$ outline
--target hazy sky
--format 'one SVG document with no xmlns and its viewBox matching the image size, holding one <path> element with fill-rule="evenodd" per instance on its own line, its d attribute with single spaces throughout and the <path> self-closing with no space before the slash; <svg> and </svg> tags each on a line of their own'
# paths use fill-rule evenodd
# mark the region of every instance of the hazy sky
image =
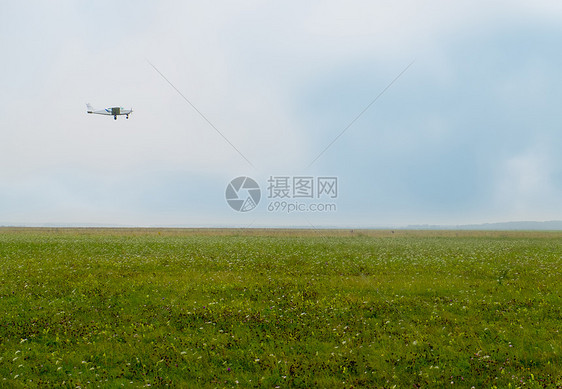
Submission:
<svg viewBox="0 0 562 389">
<path fill-rule="evenodd" d="M 558 1 L 322 1 L 247 1 L 40 1 L 0 2 L 0 225 L 77 224 L 160 226 L 377 226 L 417 224 L 458 224 L 503 221 L 562 219 L 562 4 Z M 302 178 L 337 177 L 338 190 L 336 199 L 269 198 L 268 178 Z M 236 212 L 224 199 L 229 180 L 239 176 L 252 177 L 261 188 L 261 202 L 250 212 Z M 291 204 L 334 203 L 338 210 L 326 212 L 269 212 L 267 206 L 281 200 Z M 135 110 L 129 119 L 86 114 L 86 102 L 98 108 L 121 106 Z M 151 62 L 216 128 L 211 127 L 152 66 Z M 312 161 L 339 135 L 343 134 L 311 165 Z M 362 115 L 357 117 L 383 90 L 383 94 Z"/>
</svg>

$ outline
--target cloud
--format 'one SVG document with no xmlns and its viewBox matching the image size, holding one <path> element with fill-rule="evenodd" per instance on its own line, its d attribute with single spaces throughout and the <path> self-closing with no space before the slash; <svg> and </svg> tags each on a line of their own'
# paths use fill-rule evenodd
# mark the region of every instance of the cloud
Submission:
<svg viewBox="0 0 562 389">
<path fill-rule="evenodd" d="M 556 166 L 547 151 L 534 148 L 513 156 L 504 161 L 498 168 L 498 179 L 496 189 L 496 205 L 505 218 L 524 220 L 537 217 L 543 220 L 551 220 L 561 213 L 562 207 L 560 203 L 560 187 L 556 188 L 553 166 Z"/>
<path fill-rule="evenodd" d="M 113 2 L 79 3 L 67 1 L 57 8 L 46 2 L 3 4 L 0 16 L 0 48 L 6 56 L 1 65 L 0 113 L 2 132 L 0 156 L 4 220 L 10 209 L 20 209 L 10 220 L 89 220 L 103 213 L 103 220 L 127 223 L 178 221 L 200 208 L 214 213 L 228 179 L 243 174 L 265 177 L 271 174 L 335 174 L 341 177 L 345 198 L 334 222 L 351 224 L 360 218 L 392 223 L 398 214 L 405 223 L 451 221 L 489 217 L 557 217 L 561 212 L 554 200 L 561 192 L 558 149 L 562 146 L 556 102 L 560 100 L 560 56 L 552 49 L 558 41 L 562 10 L 558 2 L 436 2 L 421 4 L 412 0 L 375 2 L 347 1 L 266 3 L 249 0 L 234 2 Z M 417 62 L 311 168 L 305 168 L 413 58 Z M 153 70 L 145 59 L 149 59 L 255 166 L 251 166 Z M 115 105 L 133 106 L 134 112 L 129 120 L 85 114 L 85 102 L 103 107 Z M 212 200 L 175 182 L 182 179 L 218 192 Z M 213 221 L 230 220 L 235 216 L 217 211 Z M 182 195 L 194 199 L 184 204 Z"/>
</svg>

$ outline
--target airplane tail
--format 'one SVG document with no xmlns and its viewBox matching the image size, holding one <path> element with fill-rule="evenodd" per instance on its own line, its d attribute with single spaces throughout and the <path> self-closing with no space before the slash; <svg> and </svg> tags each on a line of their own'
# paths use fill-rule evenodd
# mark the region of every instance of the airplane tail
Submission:
<svg viewBox="0 0 562 389">
<path fill-rule="evenodd" d="M 86 104 L 87 106 L 87 113 L 93 113 L 94 110 L 92 106 L 88 103 Z"/>
</svg>

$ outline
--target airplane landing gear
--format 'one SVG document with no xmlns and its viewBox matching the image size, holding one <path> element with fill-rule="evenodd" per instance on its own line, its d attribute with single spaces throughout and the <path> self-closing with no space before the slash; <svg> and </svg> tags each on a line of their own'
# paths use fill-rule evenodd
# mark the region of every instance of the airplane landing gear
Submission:
<svg viewBox="0 0 562 389">
<path fill-rule="evenodd" d="M 130 118 L 129 117 L 129 115 L 126 115 L 126 119 Z"/>
<path fill-rule="evenodd" d="M 114 120 L 117 120 L 117 116 L 115 114 L 114 116 Z"/>
</svg>

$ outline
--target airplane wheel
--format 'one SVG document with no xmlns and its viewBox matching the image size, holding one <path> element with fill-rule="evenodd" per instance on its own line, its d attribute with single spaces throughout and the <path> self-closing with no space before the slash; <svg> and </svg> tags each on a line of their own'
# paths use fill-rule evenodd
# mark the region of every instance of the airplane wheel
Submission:
<svg viewBox="0 0 562 389">
<path fill-rule="evenodd" d="M 117 120 L 117 116 L 114 116 L 114 120 Z"/>
</svg>

